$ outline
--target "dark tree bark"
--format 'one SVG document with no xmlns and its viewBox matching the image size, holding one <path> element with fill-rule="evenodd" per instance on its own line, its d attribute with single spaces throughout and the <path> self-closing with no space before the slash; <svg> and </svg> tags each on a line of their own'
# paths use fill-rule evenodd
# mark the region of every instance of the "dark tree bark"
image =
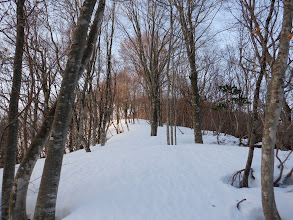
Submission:
<svg viewBox="0 0 293 220">
<path fill-rule="evenodd" d="M 64 150 L 65 144 L 73 101 L 74 93 L 80 74 L 84 71 L 87 62 L 83 60 L 89 60 L 96 40 L 98 35 L 99 26 L 101 23 L 105 6 L 105 0 L 100 0 L 96 15 L 97 14 L 87 41 L 92 43 L 87 45 L 86 49 L 85 47 L 88 29 L 91 17 L 96 1 L 97 0 L 86 0 L 83 5 L 73 37 L 73 41 L 64 73 L 60 92 L 58 98 L 55 115 L 53 123 L 51 139 L 49 143 L 49 147 L 47 157 L 45 162 L 43 174 L 40 187 L 36 206 L 34 219 L 55 219 L 55 209 L 59 182 Z"/>
<path fill-rule="evenodd" d="M 264 215 L 267 220 L 277 220 L 281 219 L 276 206 L 275 201 L 273 184 L 274 180 L 273 178 L 274 174 L 274 151 L 276 139 L 276 132 L 281 111 L 283 103 L 284 91 L 283 84 L 284 86 L 285 73 L 287 66 L 288 57 L 289 51 L 289 40 L 287 39 L 287 35 L 290 34 L 292 26 L 292 20 L 293 0 L 284 0 L 284 7 L 283 22 L 280 37 L 279 51 L 278 56 L 274 64 L 272 71 L 271 92 L 271 96 L 267 114 L 265 118 L 264 130 L 262 142 L 263 142 L 262 149 L 261 181 L 262 189 L 262 202 Z"/>
<path fill-rule="evenodd" d="M 196 60 L 195 51 L 196 53 L 195 44 L 194 27 L 195 25 L 192 20 L 193 15 L 192 14 L 195 8 L 191 0 L 187 0 L 186 7 L 185 9 L 183 5 L 184 3 L 176 0 L 175 5 L 179 13 L 179 18 L 186 48 L 190 69 L 191 93 L 192 91 L 192 113 L 194 133 L 194 139 L 195 143 L 203 143 L 201 128 L 200 102 L 200 98 L 198 88 L 198 72 L 196 66 Z M 199 4 L 204 4 L 203 2 Z M 186 15 L 185 13 L 186 10 Z"/>
<path fill-rule="evenodd" d="M 157 91 L 153 91 L 152 99 L 151 104 L 152 102 L 151 111 L 151 136 L 157 136 L 158 122 L 159 108 L 159 104 L 158 89 L 154 89 Z"/>
<path fill-rule="evenodd" d="M 287 100 L 284 100 L 283 107 L 283 111 L 281 112 L 281 116 L 284 128 L 282 136 L 280 142 L 282 148 L 285 149 L 293 150 L 293 143 L 291 139 L 292 139 L 292 124 L 291 126 L 292 121 L 291 114 L 292 116 L 292 111 L 290 108 L 290 107 L 286 101 Z"/>
<path fill-rule="evenodd" d="M 9 218 L 9 199 L 10 193 L 12 186 L 15 172 L 16 156 L 17 151 L 18 121 L 17 117 L 18 113 L 18 106 L 20 89 L 21 85 L 22 67 L 23 52 L 24 42 L 24 29 L 25 23 L 24 10 L 24 6 L 25 0 L 18 0 L 17 3 L 17 29 L 16 44 L 14 60 L 13 81 L 12 88 L 10 96 L 9 111 L 9 123 L 10 125 L 8 129 L 7 146 L 6 144 L 4 167 L 2 187 L 2 219 L 5 220 Z"/>
</svg>

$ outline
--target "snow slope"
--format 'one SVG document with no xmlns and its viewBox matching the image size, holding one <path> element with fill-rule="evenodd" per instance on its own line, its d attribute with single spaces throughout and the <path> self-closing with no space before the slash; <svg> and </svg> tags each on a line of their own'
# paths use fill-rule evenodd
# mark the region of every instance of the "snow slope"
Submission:
<svg viewBox="0 0 293 220">
<path fill-rule="evenodd" d="M 105 147 L 95 146 L 90 154 L 82 150 L 64 156 L 62 171 L 57 203 L 57 219 L 74 220 L 205 220 L 241 220 L 264 219 L 261 206 L 260 175 L 260 149 L 256 149 L 253 165 L 255 179 L 251 184 L 252 188 L 244 189 L 238 189 L 227 183 L 233 172 L 244 168 L 248 151 L 248 148 L 228 145 L 216 145 L 216 139 L 211 132 L 205 132 L 204 144 L 193 144 L 193 130 L 180 127 L 184 134 L 177 130 L 178 146 L 166 146 L 165 128 L 159 128 L 158 137 L 150 137 L 150 127 L 145 121 L 141 120 L 134 125 L 130 125 L 130 130 L 110 138 Z M 275 188 L 276 200 L 279 211 L 283 220 L 291 220 L 293 215 L 292 207 L 293 203 L 293 185 L 285 188 Z M 27 205 L 28 217 L 32 218 L 41 176 L 44 159 L 40 159 L 37 164 L 32 177 L 32 182 L 29 187 Z M 237 139 L 230 136 L 220 136 L 221 142 L 230 143 L 237 143 Z M 293 159 L 289 158 L 286 164 L 285 173 L 293 167 Z M 280 152 L 280 157 L 284 158 L 288 152 Z M 238 211 L 236 205 L 243 199 L 247 200 L 240 203 Z M 116 133 L 112 130 L 112 134 Z"/>
</svg>

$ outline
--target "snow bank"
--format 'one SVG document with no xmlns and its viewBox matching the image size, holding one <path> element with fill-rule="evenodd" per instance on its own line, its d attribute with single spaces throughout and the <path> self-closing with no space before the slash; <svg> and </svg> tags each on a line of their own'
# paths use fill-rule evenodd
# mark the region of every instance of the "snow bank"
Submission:
<svg viewBox="0 0 293 220">
<path fill-rule="evenodd" d="M 235 146 L 211 144 L 218 142 L 211 132 L 205 132 L 204 144 L 193 144 L 193 130 L 186 128 L 179 127 L 183 134 L 177 130 L 178 146 L 166 146 L 165 128 L 159 128 L 157 137 L 150 137 L 150 126 L 141 119 L 140 122 L 130 126 L 130 132 L 124 127 L 124 133 L 112 136 L 108 141 L 105 147 L 96 146 L 91 148 L 92 152 L 88 153 L 82 150 L 64 156 L 57 203 L 57 219 L 74 220 L 166 220 L 238 220 L 264 219 L 261 206 L 260 173 L 260 149 L 255 149 L 255 158 L 253 165 L 255 179 L 252 183 L 252 187 L 247 189 L 237 189 L 226 182 L 230 176 L 236 171 L 244 168 L 248 151 L 248 148 Z M 292 219 L 293 187 L 288 185 L 286 188 L 275 188 L 276 200 L 282 219 L 287 220 Z M 28 194 L 27 207 L 29 218 L 32 218 L 41 176 L 44 159 L 40 159 L 33 174 Z M 220 136 L 224 143 L 237 143 L 237 139 L 230 136 Z M 293 158 L 288 158 L 285 173 L 293 167 Z M 281 159 L 286 156 L 288 152 L 280 152 Z M 239 204 L 239 211 L 236 206 L 243 199 L 247 199 Z M 116 132 L 112 130 L 112 135 Z"/>
</svg>

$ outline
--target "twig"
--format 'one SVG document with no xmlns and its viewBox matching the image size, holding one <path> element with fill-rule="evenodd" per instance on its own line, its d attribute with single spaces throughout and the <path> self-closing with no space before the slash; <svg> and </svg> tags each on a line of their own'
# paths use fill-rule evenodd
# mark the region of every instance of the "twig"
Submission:
<svg viewBox="0 0 293 220">
<path fill-rule="evenodd" d="M 287 178 L 291 177 L 293 172 L 293 167 L 290 172 L 287 174 L 286 178 Z"/>
<path fill-rule="evenodd" d="M 292 152 L 292 149 L 289 154 L 288 154 L 283 162 L 282 161 L 278 167 L 279 169 L 280 167 L 280 166 L 284 164 L 288 159 Z"/>
<path fill-rule="evenodd" d="M 254 171 L 252 167 L 251 169 L 251 176 L 254 180 L 255 178 L 255 176 L 253 174 Z"/>
<path fill-rule="evenodd" d="M 279 160 L 280 164 L 278 167 L 280 170 L 279 176 L 278 177 L 274 182 L 274 186 L 278 186 L 278 182 L 281 180 L 284 168 L 284 164 L 288 159 L 292 152 L 292 149 L 290 152 L 286 157 L 283 162 L 282 160 L 281 162 L 281 160 L 278 155 L 278 150 L 280 149 L 277 149 L 276 154 L 276 158 Z"/>
<path fill-rule="evenodd" d="M 246 201 L 246 199 L 243 199 L 237 203 L 237 208 L 240 212 L 240 207 L 239 209 L 240 203 L 243 203 L 241 202 Z"/>
<path fill-rule="evenodd" d="M 180 134 L 184 134 L 180 128 L 178 127 L 177 126 L 178 130 L 182 133 Z"/>
<path fill-rule="evenodd" d="M 13 118 L 11 122 L 10 120 L 10 123 L 5 126 L 1 134 L 0 139 L 0 148 L 1 150 L 1 146 L 4 136 L 4 135 L 7 129 L 20 117 L 20 115 L 30 107 L 32 102 L 38 99 L 36 99 L 36 98 L 40 92 L 42 90 L 39 90 L 34 98 L 31 99 L 22 111 L 17 114 L 14 119 Z"/>
<path fill-rule="evenodd" d="M 234 184 L 238 176 L 239 184 L 240 187 L 240 184 L 242 176 L 242 172 L 246 169 L 244 169 L 234 172 L 232 176 L 229 181 L 231 180 L 231 185 L 234 186 Z"/>
</svg>

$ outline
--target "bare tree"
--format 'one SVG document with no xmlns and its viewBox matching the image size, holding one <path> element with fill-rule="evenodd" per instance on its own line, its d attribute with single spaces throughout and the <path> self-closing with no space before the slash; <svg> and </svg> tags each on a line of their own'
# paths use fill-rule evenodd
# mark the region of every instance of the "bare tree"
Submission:
<svg viewBox="0 0 293 220">
<path fill-rule="evenodd" d="M 261 83 L 264 75 L 266 74 L 267 59 L 268 53 L 268 42 L 269 34 L 272 30 L 269 30 L 270 23 L 272 19 L 275 4 L 275 0 L 272 0 L 269 8 L 269 12 L 266 19 L 264 31 L 265 31 L 264 36 L 260 35 L 255 35 L 255 30 L 253 30 L 253 26 L 259 26 L 258 22 L 255 18 L 255 2 L 251 1 L 247 2 L 247 1 L 242 2 L 242 11 L 244 19 L 246 23 L 246 26 L 251 34 L 251 38 L 253 42 L 254 48 L 259 61 L 260 67 L 260 72 L 257 78 L 253 101 L 252 120 L 249 143 L 249 151 L 245 169 L 242 182 L 240 187 L 248 187 L 248 179 L 251 168 L 253 158 L 254 146 L 257 140 L 257 132 L 259 124 L 258 109 Z M 260 55 L 258 51 L 258 47 L 256 46 L 256 42 L 260 42 L 262 54 Z M 261 36 L 259 40 L 256 37 Z M 241 63 L 242 58 L 241 56 L 240 61 Z"/>
<path fill-rule="evenodd" d="M 198 72 L 196 64 L 196 50 L 200 47 L 196 47 L 196 43 L 203 38 L 207 29 L 210 25 L 207 26 L 204 30 L 198 32 L 200 25 L 203 25 L 203 23 L 210 19 L 211 14 L 216 13 L 215 9 L 217 3 L 213 1 L 204 0 L 196 1 L 188 0 L 184 1 L 174 0 L 174 3 L 179 13 L 179 19 L 181 26 L 183 36 L 189 63 L 190 67 L 190 76 L 192 96 L 192 114 L 194 133 L 194 139 L 195 143 L 203 143 L 201 130 L 202 128 L 201 124 L 200 105 L 200 97 L 198 89 Z"/>
<path fill-rule="evenodd" d="M 291 34 L 292 22 L 293 0 L 284 0 L 284 8 L 282 30 L 281 29 L 279 49 L 278 55 L 273 67 L 272 71 L 271 92 L 271 96 L 265 120 L 264 130 L 262 142 L 263 142 L 262 149 L 261 183 L 262 187 L 262 200 L 263 210 L 266 220 L 274 220 L 281 219 L 276 206 L 275 201 L 273 184 L 274 182 L 274 151 L 276 139 L 276 132 L 281 111 L 283 103 L 284 93 L 284 86 L 285 73 L 287 68 L 287 64 L 289 51 L 289 41 L 287 36 Z"/>
<path fill-rule="evenodd" d="M 111 115 L 113 92 L 111 92 L 111 88 L 112 60 L 112 54 L 113 38 L 114 34 L 115 10 L 115 3 L 114 1 L 111 16 L 111 27 L 109 39 L 107 39 L 107 66 L 105 92 L 104 99 L 105 97 L 104 106 L 104 111 L 101 127 L 101 141 L 100 139 L 101 146 L 104 146 L 106 142 L 106 137 Z"/>
<path fill-rule="evenodd" d="M 144 81 L 144 87 L 147 92 L 150 104 L 151 136 L 157 136 L 157 128 L 159 123 L 160 99 L 160 94 L 164 72 L 167 62 L 168 54 L 166 51 L 166 47 L 169 37 L 169 31 L 167 31 L 162 28 L 164 20 L 165 9 L 159 6 L 156 1 L 148 0 L 145 3 L 146 7 L 143 7 L 144 3 L 140 1 L 133 1 L 125 6 L 128 19 L 132 22 L 132 26 L 134 31 L 134 37 L 124 29 L 129 41 L 125 41 L 123 46 L 130 49 L 127 54 L 125 54 L 132 63 L 137 73 L 141 76 Z"/>
<path fill-rule="evenodd" d="M 9 124 L 7 145 L 5 151 L 5 156 L 3 177 L 2 188 L 2 219 L 9 219 L 8 215 L 9 207 L 9 197 L 13 182 L 15 171 L 16 158 L 18 134 L 18 106 L 20 90 L 21 85 L 22 69 L 23 52 L 24 42 L 24 29 L 25 25 L 24 6 L 25 0 L 18 0 L 17 3 L 17 31 L 15 52 L 14 59 L 13 81 L 12 88 L 10 97 L 9 108 Z"/>
</svg>

